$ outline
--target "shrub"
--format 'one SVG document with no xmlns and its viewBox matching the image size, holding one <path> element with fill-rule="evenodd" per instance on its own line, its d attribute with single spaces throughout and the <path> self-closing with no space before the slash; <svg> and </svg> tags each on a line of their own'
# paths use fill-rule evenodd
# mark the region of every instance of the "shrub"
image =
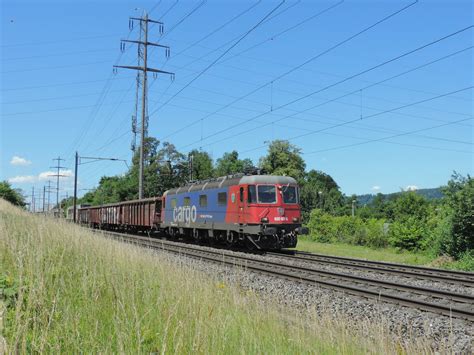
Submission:
<svg viewBox="0 0 474 355">
<path fill-rule="evenodd" d="M 332 216 L 323 212 L 318 209 L 314 209 L 311 213 L 308 225 L 313 240 L 321 242 L 335 242 L 352 244 L 357 245 L 365 245 L 373 247 L 382 247 L 387 245 L 387 241 L 383 231 L 384 220 L 373 218 L 366 220 L 359 217 L 343 216 Z"/>
<path fill-rule="evenodd" d="M 391 224 L 389 232 L 389 242 L 391 246 L 402 249 L 411 250 L 416 250 L 425 249 L 427 236 L 427 231 L 426 224 L 414 217 L 409 217 L 405 219 L 400 221 L 396 221 Z"/>
</svg>

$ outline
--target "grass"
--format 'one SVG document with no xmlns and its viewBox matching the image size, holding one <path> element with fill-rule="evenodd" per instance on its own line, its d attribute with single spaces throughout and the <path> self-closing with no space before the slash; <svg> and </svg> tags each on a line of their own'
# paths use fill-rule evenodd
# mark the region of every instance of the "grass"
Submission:
<svg viewBox="0 0 474 355">
<path fill-rule="evenodd" d="M 323 243 L 312 240 L 309 235 L 304 237 L 299 237 L 298 241 L 297 250 L 329 255 L 380 261 L 414 265 L 419 265 L 431 267 L 474 272 L 474 257 L 472 253 L 465 253 L 458 261 L 446 256 L 436 257 L 428 254 L 409 252 L 411 251 L 401 251 L 395 248 L 384 248 L 376 249 L 365 246 L 361 246 L 342 243 Z"/>
<path fill-rule="evenodd" d="M 192 265 L 177 262 L 167 256 L 99 237 L 65 222 L 26 213 L 0 199 L 0 354 L 4 338 L 10 353 L 195 353 L 232 354 L 237 353 L 294 354 L 317 353 L 327 354 L 380 353 L 416 353 L 428 351 L 427 342 L 419 339 L 402 346 L 389 335 L 388 326 L 382 321 L 357 321 L 358 328 L 354 327 L 354 320 L 335 315 L 330 307 L 317 313 L 308 309 L 288 309 L 256 294 L 226 283 L 225 279 L 206 276 L 194 270 Z"/>
<path fill-rule="evenodd" d="M 369 247 L 346 244 L 324 243 L 314 241 L 309 237 L 299 237 L 298 244 L 296 249 L 298 250 L 311 252 L 330 255 L 365 259 L 370 260 L 417 265 L 426 265 L 432 262 L 434 258 L 427 255 L 414 253 L 406 251 L 401 252 L 394 248 L 388 248 L 374 249 Z"/>
</svg>

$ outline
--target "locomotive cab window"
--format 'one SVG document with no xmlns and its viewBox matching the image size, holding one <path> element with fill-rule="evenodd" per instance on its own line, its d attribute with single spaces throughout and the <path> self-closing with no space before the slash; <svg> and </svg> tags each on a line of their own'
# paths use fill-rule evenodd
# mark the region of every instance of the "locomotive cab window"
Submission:
<svg viewBox="0 0 474 355">
<path fill-rule="evenodd" d="M 190 197 L 184 197 L 183 204 L 185 206 L 190 206 Z"/>
<path fill-rule="evenodd" d="M 240 187 L 240 202 L 243 202 L 244 198 L 244 188 L 242 187 Z"/>
<path fill-rule="evenodd" d="M 171 207 L 174 208 L 175 208 L 177 204 L 176 199 L 177 198 L 173 198 L 171 201 Z"/>
<path fill-rule="evenodd" d="M 257 197 L 256 186 L 254 185 L 249 185 L 248 188 L 248 203 L 257 203 Z"/>
<path fill-rule="evenodd" d="M 227 193 L 225 192 L 219 192 L 217 196 L 219 206 L 223 206 L 227 205 Z"/>
<path fill-rule="evenodd" d="M 259 185 L 257 186 L 258 194 L 258 202 L 261 203 L 276 203 L 276 189 L 275 185 Z"/>
<path fill-rule="evenodd" d="M 207 207 L 207 195 L 200 195 L 199 198 L 199 206 L 202 207 Z"/>
<path fill-rule="evenodd" d="M 287 204 L 295 204 L 298 202 L 297 195 L 297 190 L 295 186 L 283 186 L 282 188 L 283 202 Z"/>
</svg>

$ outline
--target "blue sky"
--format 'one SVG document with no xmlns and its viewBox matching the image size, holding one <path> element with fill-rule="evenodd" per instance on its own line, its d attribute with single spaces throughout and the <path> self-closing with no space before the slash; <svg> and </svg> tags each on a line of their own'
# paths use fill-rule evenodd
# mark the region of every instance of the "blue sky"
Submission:
<svg viewBox="0 0 474 355">
<path fill-rule="evenodd" d="M 4 0 L 2 4 L 1 81 L 1 155 L 0 178 L 27 192 L 42 189 L 58 154 L 66 160 L 61 195 L 72 194 L 73 155 L 111 157 L 130 160 L 131 120 L 135 99 L 134 72 L 123 68 L 113 75 L 112 64 L 131 65 L 136 64 L 136 48 L 128 44 L 124 53 L 120 53 L 120 38 L 137 38 L 137 26 L 129 32 L 128 16 L 140 16 L 144 9 L 152 10 L 149 17 L 165 22 L 165 32 L 161 38 L 156 26 L 150 29 L 150 39 L 171 47 L 171 57 L 167 59 L 162 49 L 151 49 L 149 66 L 176 73 L 174 82 L 165 74 L 149 81 L 149 134 L 161 140 L 169 141 L 184 153 L 194 148 L 207 150 L 215 160 L 228 151 L 237 150 L 242 158 L 251 158 L 255 163 L 266 152 L 266 142 L 275 139 L 289 139 L 302 150 L 308 169 L 321 170 L 332 175 L 346 194 L 393 192 L 409 186 L 434 187 L 445 184 L 454 170 L 466 175 L 473 173 L 473 74 L 472 61 L 473 25 L 472 1 L 420 1 L 358 35 L 354 35 L 410 4 L 410 1 L 286 1 L 263 23 L 250 33 L 207 70 L 202 72 L 280 3 L 271 1 L 137 1 L 42 1 Z M 101 176 L 124 173 L 126 166 L 120 162 L 99 162 L 80 166 L 79 182 L 80 194 L 96 186 Z M 371 68 L 451 34 L 452 36 L 376 68 Z"/>
</svg>

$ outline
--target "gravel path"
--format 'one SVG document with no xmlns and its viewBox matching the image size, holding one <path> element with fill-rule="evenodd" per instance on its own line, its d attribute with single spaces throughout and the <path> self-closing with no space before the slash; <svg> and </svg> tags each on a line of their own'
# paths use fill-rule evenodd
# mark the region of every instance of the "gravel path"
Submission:
<svg viewBox="0 0 474 355">
<path fill-rule="evenodd" d="M 322 317 L 342 318 L 346 321 L 351 322 L 354 328 L 363 332 L 368 323 L 372 326 L 380 324 L 381 327 L 386 327 L 395 340 L 409 348 L 414 339 L 429 344 L 433 351 L 461 353 L 471 353 L 474 346 L 474 323 L 459 319 L 455 319 L 409 308 L 371 300 L 320 287 L 281 279 L 276 277 L 256 273 L 240 268 L 235 268 L 176 255 L 165 253 L 167 258 L 184 266 L 191 267 L 226 283 L 235 285 L 245 290 L 251 290 L 257 293 L 263 299 L 273 303 L 277 302 L 283 309 L 299 312 L 304 316 L 311 311 Z M 420 285 L 430 287 L 426 281 L 420 281 Z M 255 259 L 267 257 L 255 255 Z M 332 271 L 337 269 L 329 267 Z M 398 280 L 394 276 L 392 280 Z"/>
</svg>

